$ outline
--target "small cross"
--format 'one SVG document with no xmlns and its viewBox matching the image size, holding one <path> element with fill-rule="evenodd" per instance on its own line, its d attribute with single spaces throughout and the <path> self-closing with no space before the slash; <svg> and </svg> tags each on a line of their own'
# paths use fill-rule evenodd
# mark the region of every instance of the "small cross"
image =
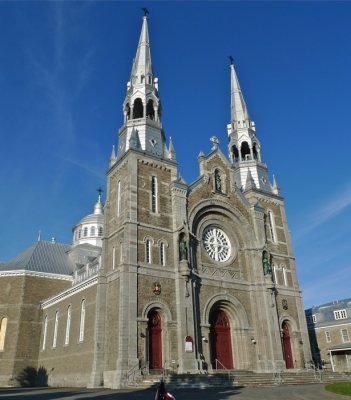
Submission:
<svg viewBox="0 0 351 400">
<path fill-rule="evenodd" d="M 234 63 L 234 58 L 231 56 L 229 56 L 230 64 L 233 65 Z"/>
<path fill-rule="evenodd" d="M 142 8 L 142 9 L 144 12 L 144 16 L 146 16 L 150 13 L 149 12 L 147 8 Z"/>
<path fill-rule="evenodd" d="M 104 192 L 102 188 L 101 189 L 101 185 L 97 190 L 98 194 L 99 192 L 99 197 L 101 197 L 102 192 Z"/>
</svg>

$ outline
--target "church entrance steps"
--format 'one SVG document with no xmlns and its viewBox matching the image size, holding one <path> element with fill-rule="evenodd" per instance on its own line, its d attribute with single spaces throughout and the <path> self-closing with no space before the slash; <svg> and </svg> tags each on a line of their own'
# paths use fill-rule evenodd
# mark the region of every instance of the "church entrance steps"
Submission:
<svg viewBox="0 0 351 400">
<path fill-rule="evenodd" d="M 166 374 L 165 381 L 166 387 L 175 388 L 199 388 L 245 386 L 251 387 L 264 386 L 289 385 L 295 385 L 319 383 L 327 383 L 339 381 L 351 380 L 351 375 L 340 373 L 317 371 L 295 371 L 273 372 L 257 373 L 252 371 L 236 370 L 224 370 L 213 373 L 205 374 Z M 162 370 L 158 373 L 154 372 L 137 376 L 136 379 L 128 384 L 129 387 L 140 387 L 144 388 L 157 386 L 161 380 Z"/>
</svg>

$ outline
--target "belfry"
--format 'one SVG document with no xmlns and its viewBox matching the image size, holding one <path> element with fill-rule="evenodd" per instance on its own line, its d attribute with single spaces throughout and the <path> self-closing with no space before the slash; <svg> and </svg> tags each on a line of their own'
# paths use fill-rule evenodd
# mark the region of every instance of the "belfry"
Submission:
<svg viewBox="0 0 351 400">
<path fill-rule="evenodd" d="M 162 110 L 158 79 L 153 71 L 147 14 L 143 18 L 140 38 L 122 106 L 123 121 L 108 164 L 106 200 L 102 205 L 100 194 L 93 212 L 75 225 L 72 245 L 51 244 L 41 241 L 32 248 L 32 259 L 38 262 L 24 264 L 25 257 L 20 256 L 9 262 L 0 265 L 0 288 L 24 282 L 36 289 L 37 297 L 24 293 L 19 299 L 8 297 L 8 308 L 0 308 L 0 320 L 6 318 L 3 346 L 9 361 L 13 359 L 6 369 L 0 370 L 1 383 L 13 381 L 26 365 L 45 369 L 49 385 L 58 386 L 121 387 L 133 377 L 164 369 L 176 374 L 215 373 L 222 369 L 261 372 L 303 368 L 311 356 L 300 288 L 298 282 L 283 199 L 275 180 L 271 182 L 254 122 L 249 114 L 234 64 L 230 63 L 231 117 L 227 130 L 229 142 L 226 154 L 222 152 L 217 137 L 211 137 L 212 147 L 208 154 L 199 153 L 199 177 L 189 185 L 179 176 L 176 153 L 172 140 L 167 138 L 162 123 Z M 18 362 L 18 354 L 25 351 L 10 345 L 15 324 L 20 325 L 18 336 L 25 338 L 28 328 L 35 332 L 26 345 L 34 349 L 27 360 Z M 32 308 L 40 308 L 32 321 L 13 309 L 20 310 L 31 301 Z M 49 269 L 40 262 L 44 254 L 51 260 Z M 17 347 L 26 343 L 17 339 Z"/>
</svg>

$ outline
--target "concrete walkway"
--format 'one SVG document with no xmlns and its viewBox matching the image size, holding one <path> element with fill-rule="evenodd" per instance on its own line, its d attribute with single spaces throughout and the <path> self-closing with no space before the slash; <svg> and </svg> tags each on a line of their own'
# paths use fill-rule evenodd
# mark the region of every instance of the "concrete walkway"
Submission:
<svg viewBox="0 0 351 400">
<path fill-rule="evenodd" d="M 177 400 L 322 400 L 351 399 L 350 397 L 336 395 L 329 393 L 324 390 L 324 384 L 315 384 L 311 385 L 281 386 L 270 387 L 222 389 L 175 389 L 171 391 Z M 50 389 L 46 388 L 26 389 L 12 389 L 0 389 L 0 400 L 18 400 L 16 399 L 31 400 L 87 400 L 91 399 L 98 400 L 154 400 L 155 389 L 122 390 L 96 389 L 92 390 L 88 389 Z"/>
</svg>

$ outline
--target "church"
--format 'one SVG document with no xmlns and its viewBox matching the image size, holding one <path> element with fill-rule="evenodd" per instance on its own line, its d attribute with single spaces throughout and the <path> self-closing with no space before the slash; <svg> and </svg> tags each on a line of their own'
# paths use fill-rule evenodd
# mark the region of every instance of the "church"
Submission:
<svg viewBox="0 0 351 400">
<path fill-rule="evenodd" d="M 12 260 L 0 263 L 0 386 L 19 385 L 18 378 L 28 366 L 44 372 L 49 386 L 120 388 L 135 376 L 163 369 L 176 374 L 214 373 L 218 370 L 244 370 L 262 372 L 301 369 L 311 357 L 308 334 L 301 292 L 298 281 L 283 199 L 275 179 L 270 180 L 262 146 L 256 132 L 256 126 L 249 114 L 234 65 L 230 64 L 231 105 L 231 120 L 227 126 L 228 148 L 223 154 L 216 137 L 211 137 L 212 148 L 209 154 L 198 154 L 199 177 L 189 185 L 179 176 L 176 152 L 171 139 L 167 140 L 162 123 L 162 110 L 158 78 L 153 73 L 147 14 L 142 19 L 141 33 L 122 109 L 124 118 L 118 133 L 118 145 L 114 146 L 108 165 L 105 204 L 99 195 L 92 212 L 74 226 L 72 245 L 40 240 Z"/>
</svg>

